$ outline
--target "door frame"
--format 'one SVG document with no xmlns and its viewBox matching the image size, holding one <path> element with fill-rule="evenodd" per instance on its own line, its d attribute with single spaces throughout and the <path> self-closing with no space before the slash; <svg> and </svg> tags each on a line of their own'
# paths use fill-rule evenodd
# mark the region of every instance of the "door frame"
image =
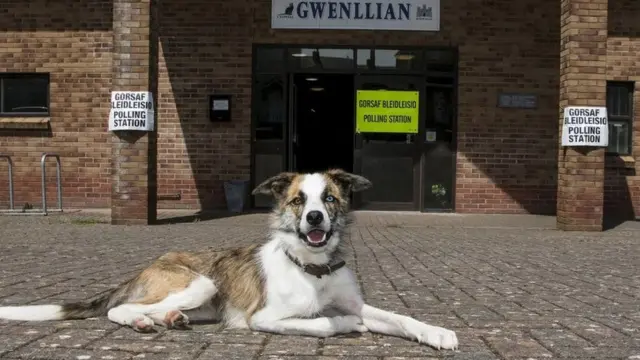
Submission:
<svg viewBox="0 0 640 360">
<path fill-rule="evenodd" d="M 418 161 L 414 163 L 414 193 L 413 210 L 421 212 L 430 211 L 424 208 L 426 152 L 429 147 L 424 141 L 426 134 L 425 118 L 426 94 L 430 76 L 444 75 L 451 78 L 453 83 L 452 138 L 450 146 L 452 153 L 452 170 L 450 175 L 452 180 L 451 197 L 451 211 L 455 212 L 456 208 L 455 194 L 457 179 L 458 120 L 459 94 L 459 51 L 457 46 L 406 46 L 376 45 L 368 46 L 348 44 L 347 45 L 315 44 L 303 43 L 299 44 L 289 43 L 282 44 L 264 43 L 254 43 L 252 47 L 251 104 L 250 163 L 250 188 L 255 187 L 256 154 L 264 153 L 261 149 L 270 149 L 268 143 L 273 141 L 266 141 L 262 145 L 255 139 L 257 102 L 255 98 L 257 90 L 255 84 L 257 77 L 261 75 L 280 75 L 284 85 L 285 103 L 284 108 L 286 116 L 283 126 L 284 136 L 283 140 L 284 150 L 273 144 L 273 148 L 283 152 L 283 159 L 282 170 L 287 171 L 293 168 L 291 156 L 292 106 L 290 97 L 292 89 L 293 75 L 301 73 L 310 74 L 354 74 L 354 92 L 360 76 L 417 76 L 422 77 L 422 86 L 420 90 L 420 102 L 425 105 L 421 106 L 419 128 L 417 138 L 414 142 L 415 151 L 419 152 Z M 369 50 L 369 59 L 375 60 L 375 50 L 398 50 L 417 51 L 424 55 L 431 51 L 446 51 L 451 53 L 453 70 L 445 73 L 430 70 L 426 62 L 422 68 L 411 70 L 381 69 L 358 68 L 359 51 Z M 352 68 L 334 69 L 310 68 L 296 68 L 290 55 L 291 49 L 351 49 L 353 53 Z M 261 49 L 268 50 L 278 50 L 281 55 L 281 60 L 276 69 L 262 70 L 258 69 L 258 54 Z M 355 153 L 357 137 L 354 131 L 354 172 L 358 168 L 356 162 L 357 157 Z M 249 206 L 255 208 L 255 198 L 250 195 Z M 353 203 L 357 209 L 357 200 Z M 354 115 L 354 130 L 356 120 Z"/>
</svg>

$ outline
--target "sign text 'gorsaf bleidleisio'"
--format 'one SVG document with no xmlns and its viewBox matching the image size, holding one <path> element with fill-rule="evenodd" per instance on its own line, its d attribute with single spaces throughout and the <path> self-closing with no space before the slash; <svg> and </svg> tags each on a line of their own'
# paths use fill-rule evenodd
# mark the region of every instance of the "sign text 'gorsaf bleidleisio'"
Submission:
<svg viewBox="0 0 640 360">
<path fill-rule="evenodd" d="M 154 127 L 154 109 L 153 98 L 151 92 L 143 91 L 113 91 L 111 95 L 111 106 L 109 120 L 109 131 L 126 130 L 153 131 Z"/>
<path fill-rule="evenodd" d="M 606 107 L 580 106 L 571 106 L 564 109 L 564 117 L 562 129 L 562 146 L 584 146 L 607 147 L 609 138 L 608 131 L 608 117 Z"/>
<path fill-rule="evenodd" d="M 381 0 L 375 1 L 359 0 L 317 1 L 297 0 L 272 0 L 272 28 L 291 29 L 343 29 L 366 30 L 402 30 L 425 31 L 439 31 L 440 23 L 440 0 Z"/>
<path fill-rule="evenodd" d="M 356 117 L 356 132 L 393 133 L 417 133 L 419 120 L 419 92 L 415 91 L 365 91 L 361 90 L 357 92 Z"/>
</svg>

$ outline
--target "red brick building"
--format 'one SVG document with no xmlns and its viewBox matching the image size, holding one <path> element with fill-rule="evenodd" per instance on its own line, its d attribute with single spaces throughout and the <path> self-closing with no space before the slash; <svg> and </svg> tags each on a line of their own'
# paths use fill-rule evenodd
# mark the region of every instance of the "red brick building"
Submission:
<svg viewBox="0 0 640 360">
<path fill-rule="evenodd" d="M 271 16 L 288 16 L 285 9 L 272 9 L 272 0 L 205 1 L 199 0 L 90 0 L 79 2 L 5 1 L 0 16 L 0 153 L 12 156 L 16 208 L 28 203 L 40 206 L 40 155 L 46 151 L 61 155 L 64 208 L 111 207 L 113 223 L 153 223 L 157 208 L 217 209 L 225 206 L 224 181 L 237 179 L 248 180 L 251 186 L 276 172 L 338 165 L 371 178 L 375 189 L 355 200 L 358 208 L 461 212 L 557 214 L 559 229 L 601 230 L 605 217 L 618 221 L 640 215 L 640 179 L 636 173 L 640 156 L 637 82 L 640 76 L 640 2 L 631 0 L 510 0 L 442 2 L 434 9 L 438 29 L 418 31 L 356 29 L 273 29 Z M 414 134 L 354 133 L 355 92 L 362 89 L 415 90 L 420 94 L 419 130 Z M 562 147 L 559 143 L 565 106 L 607 106 L 610 121 L 609 148 Z M 109 132 L 110 91 L 151 91 L 155 98 L 155 132 Z M 209 116 L 210 95 L 230 97 L 230 121 L 212 121 Z M 6 165 L 0 158 L 0 208 L 8 208 Z M 48 199 L 55 205 L 55 162 L 47 160 Z M 249 199 L 251 208 L 269 205 L 264 199 Z M 347 11 L 338 4 L 332 11 Z"/>
</svg>

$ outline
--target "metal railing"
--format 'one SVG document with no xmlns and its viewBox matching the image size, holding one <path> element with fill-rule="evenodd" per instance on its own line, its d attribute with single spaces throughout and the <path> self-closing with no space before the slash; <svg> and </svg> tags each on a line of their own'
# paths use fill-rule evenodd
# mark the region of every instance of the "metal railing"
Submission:
<svg viewBox="0 0 640 360">
<path fill-rule="evenodd" d="M 41 162 L 41 173 L 42 209 L 15 209 L 14 204 L 13 170 L 13 164 L 10 156 L 6 155 L 0 155 L 0 157 L 7 159 L 9 166 L 9 204 L 10 208 L 7 210 L 0 210 L 0 213 L 11 215 L 48 215 L 49 212 L 63 212 L 62 203 L 61 165 L 60 157 L 57 153 L 42 153 Z M 56 175 L 57 197 L 57 203 L 58 207 L 50 210 L 47 206 L 46 175 L 46 159 L 49 157 L 54 157 L 56 161 Z"/>
<path fill-rule="evenodd" d="M 14 211 L 14 200 L 13 179 L 13 165 L 11 157 L 9 155 L 1 154 L 0 153 L 0 158 L 3 158 L 7 160 L 8 168 L 9 184 L 8 182 L 9 190 L 9 211 Z"/>
<path fill-rule="evenodd" d="M 43 153 L 41 160 L 42 186 L 42 213 L 46 216 L 48 211 L 57 212 L 62 212 L 62 200 L 61 177 L 61 165 L 60 158 L 58 154 L 48 153 Z M 46 173 L 46 166 L 45 161 L 48 156 L 54 157 L 56 161 L 56 172 L 57 194 L 57 198 L 58 208 L 49 210 L 47 208 L 46 185 L 45 177 Z"/>
</svg>

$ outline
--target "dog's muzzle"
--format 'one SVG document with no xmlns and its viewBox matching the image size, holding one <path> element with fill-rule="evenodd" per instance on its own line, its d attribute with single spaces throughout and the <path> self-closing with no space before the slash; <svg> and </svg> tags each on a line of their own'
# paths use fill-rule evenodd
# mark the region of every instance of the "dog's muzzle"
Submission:
<svg viewBox="0 0 640 360">
<path fill-rule="evenodd" d="M 298 237 L 304 241 L 308 245 L 314 247 L 321 247 L 326 245 L 333 234 L 333 229 L 326 232 L 324 230 L 315 228 L 311 230 L 305 234 L 300 232 L 298 233 Z"/>
</svg>

